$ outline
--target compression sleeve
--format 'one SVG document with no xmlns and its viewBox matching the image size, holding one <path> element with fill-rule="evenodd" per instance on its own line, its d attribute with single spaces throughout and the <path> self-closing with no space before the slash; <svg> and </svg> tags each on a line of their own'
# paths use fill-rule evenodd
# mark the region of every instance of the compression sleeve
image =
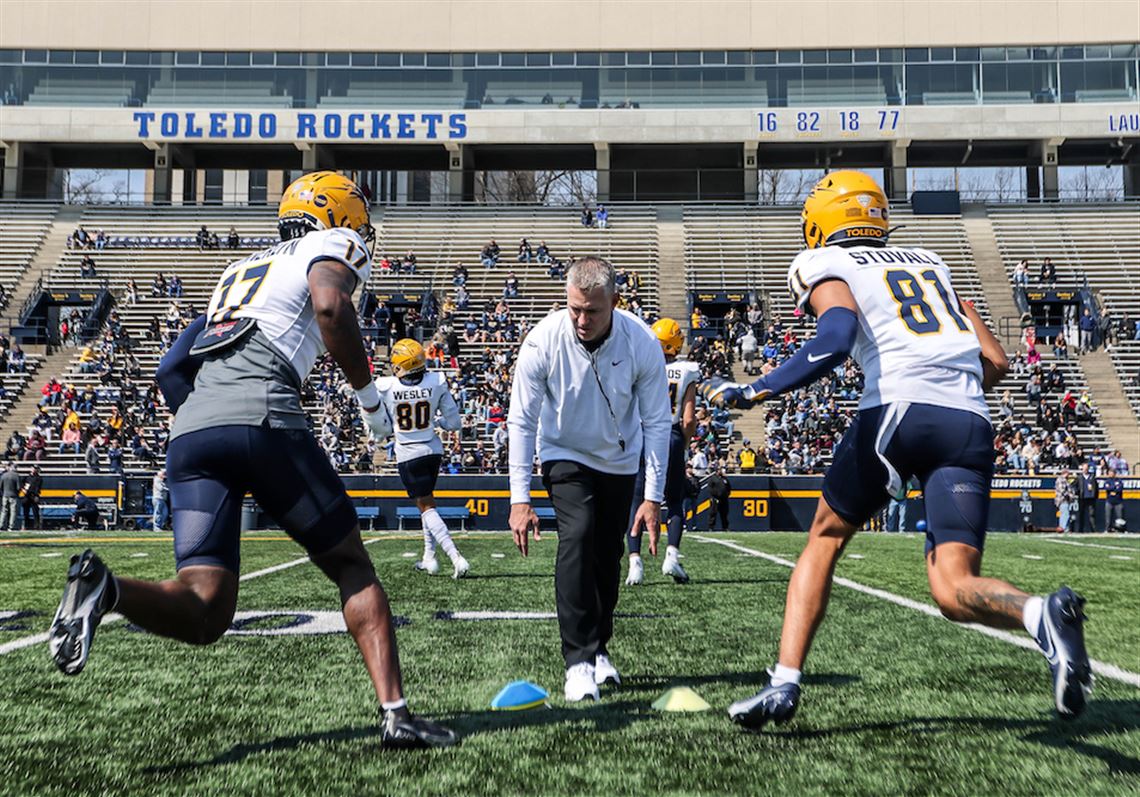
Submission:
<svg viewBox="0 0 1140 797">
<path fill-rule="evenodd" d="M 854 344 L 858 328 L 858 317 L 856 313 L 845 307 L 832 307 L 819 318 L 816 336 L 807 342 L 790 358 L 768 374 L 753 382 L 750 387 L 754 395 L 745 395 L 749 399 L 760 400 L 784 393 L 814 382 L 845 361 Z"/>
<path fill-rule="evenodd" d="M 180 335 L 161 360 L 156 372 L 156 380 L 171 412 L 175 413 L 192 392 L 195 378 L 202 362 L 200 358 L 190 356 L 190 350 L 197 336 L 206 327 L 206 317 L 204 313 L 194 320 Z"/>
</svg>

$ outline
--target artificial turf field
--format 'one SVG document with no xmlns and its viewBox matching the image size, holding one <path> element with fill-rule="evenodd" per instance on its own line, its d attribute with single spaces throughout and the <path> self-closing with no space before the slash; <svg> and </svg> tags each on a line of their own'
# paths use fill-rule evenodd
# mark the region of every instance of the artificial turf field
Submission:
<svg viewBox="0 0 1140 797">
<path fill-rule="evenodd" d="M 646 558 L 647 584 L 622 590 L 612 655 L 625 680 L 596 704 L 567 706 L 561 699 L 562 671 L 556 622 L 548 619 L 443 620 L 440 611 L 553 612 L 554 534 L 546 534 L 523 560 L 506 534 L 456 537 L 473 573 L 463 581 L 417 574 L 407 553 L 420 550 L 417 536 L 378 536 L 368 547 L 398 615 L 409 622 L 397 631 L 406 687 L 412 710 L 446 721 L 464 737 L 457 749 L 395 753 L 378 749 L 374 695 L 348 635 L 230 635 L 210 648 L 193 648 L 131 630 L 122 620 L 100 627 L 86 671 L 71 679 L 57 672 L 43 643 L 14 649 L 12 643 L 47 629 L 62 587 L 68 556 L 91 544 L 119 575 L 164 578 L 173 572 L 170 538 L 148 533 L 114 532 L 71 538 L 10 534 L 0 545 L 0 713 L 0 795 L 369 794 L 822 794 L 1075 795 L 1140 793 L 1140 618 L 1140 539 L 1127 537 L 1031 538 L 994 534 L 987 541 L 985 572 L 1041 594 L 1067 582 L 1088 598 L 1086 631 L 1091 658 L 1119 668 L 1126 682 L 1100 675 L 1090 710 L 1074 723 L 1054 719 L 1047 666 L 1039 654 L 854 589 L 837 586 L 810 659 L 799 714 L 789 726 L 750 735 L 730 723 L 726 705 L 757 690 L 762 668 L 774 660 L 789 569 L 748 550 L 793 560 L 803 544 L 803 534 L 688 535 L 682 547 L 692 582 L 681 587 L 660 576 L 659 559 Z M 243 544 L 241 611 L 337 611 L 336 592 L 310 563 L 258 575 L 257 571 L 300 559 L 301 550 L 275 533 L 253 533 Z M 928 605 L 920 535 L 857 534 L 837 568 L 840 578 Z M 488 702 L 503 684 L 518 677 L 536 681 L 551 692 L 550 708 L 491 713 Z M 674 685 L 690 685 L 714 707 L 705 713 L 658 714 L 649 703 Z"/>
</svg>

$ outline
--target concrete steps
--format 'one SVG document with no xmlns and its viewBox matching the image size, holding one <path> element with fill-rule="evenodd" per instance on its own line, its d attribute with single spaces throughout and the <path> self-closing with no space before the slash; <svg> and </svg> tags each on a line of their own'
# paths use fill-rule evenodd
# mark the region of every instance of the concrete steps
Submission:
<svg viewBox="0 0 1140 797">
<path fill-rule="evenodd" d="M 1109 355 L 1103 349 L 1080 356 L 1080 362 L 1089 386 L 1089 393 L 1097 408 L 1100 420 L 1114 449 L 1119 449 L 1130 465 L 1140 462 L 1140 429 Z"/>
<path fill-rule="evenodd" d="M 17 430 L 26 436 L 28 428 L 38 412 L 38 403 L 42 396 L 40 390 L 43 384 L 53 376 L 59 378 L 67 369 L 68 364 L 79 352 L 74 348 L 64 348 L 37 360 L 37 367 L 31 376 L 23 392 L 0 424 L 0 445 L 5 444 L 12 432 Z"/>
<path fill-rule="evenodd" d="M 8 312 L 14 315 L 19 312 L 37 284 L 40 278 L 49 274 L 67 250 L 66 245 L 67 238 L 76 228 L 85 210 L 84 206 L 67 205 L 60 208 L 33 259 L 14 287 L 8 305 Z M 98 253 L 92 250 L 92 256 L 98 261 Z"/>
<path fill-rule="evenodd" d="M 989 322 L 996 335 L 1003 319 L 1008 319 L 1008 329 L 1015 334 L 1020 331 L 1020 316 L 1012 296 L 1012 287 L 1001 256 L 992 224 L 983 205 L 968 205 L 963 208 L 962 219 L 972 252 L 977 273 L 992 317 Z M 1017 343 L 1016 339 L 1002 341 L 1008 347 Z"/>
<path fill-rule="evenodd" d="M 658 223 L 659 289 L 660 315 L 674 319 L 684 328 L 688 327 L 687 293 L 685 283 L 684 229 L 681 206 L 661 206 L 657 212 Z"/>
</svg>

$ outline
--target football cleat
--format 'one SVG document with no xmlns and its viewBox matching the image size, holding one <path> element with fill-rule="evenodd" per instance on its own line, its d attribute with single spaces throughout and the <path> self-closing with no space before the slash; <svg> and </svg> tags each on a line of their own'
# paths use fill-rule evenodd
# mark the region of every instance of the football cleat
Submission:
<svg viewBox="0 0 1140 797">
<path fill-rule="evenodd" d="M 94 552 L 89 549 L 82 554 L 71 557 L 63 598 L 53 620 L 49 634 L 49 647 L 51 655 L 58 668 L 66 675 L 77 675 L 84 668 L 96 630 L 103 616 L 112 610 L 117 599 L 117 587 L 109 570 Z"/>
<path fill-rule="evenodd" d="M 1083 624 L 1086 618 L 1082 610 L 1086 600 L 1065 585 L 1046 598 L 1038 633 L 1037 641 L 1048 662 L 1053 676 L 1055 705 L 1061 717 L 1067 719 L 1075 718 L 1083 712 L 1093 688 L 1093 677 L 1083 635 Z"/>
<path fill-rule="evenodd" d="M 643 581 L 644 570 L 642 561 L 640 556 L 635 556 L 629 558 L 629 568 L 627 578 L 625 582 L 628 586 L 640 585 Z"/>
<path fill-rule="evenodd" d="M 418 571 L 425 572 L 430 575 L 436 575 L 439 571 L 439 564 L 437 558 L 433 557 L 426 557 L 420 560 L 415 563 L 415 569 Z"/>
<path fill-rule="evenodd" d="M 596 701 L 600 698 L 598 687 L 595 678 L 595 666 L 589 662 L 581 662 L 567 668 L 565 678 L 564 695 L 567 702 L 578 702 L 588 697 Z"/>
<path fill-rule="evenodd" d="M 469 563 L 464 557 L 459 557 L 454 563 L 453 579 L 460 579 L 467 575 L 470 569 Z"/>
<path fill-rule="evenodd" d="M 753 697 L 733 703 L 729 708 L 729 714 L 734 722 L 750 730 L 759 731 L 770 721 L 779 725 L 790 721 L 796 713 L 800 692 L 800 685 L 788 683 L 777 687 L 771 685 L 769 678 L 769 684 Z"/>
<path fill-rule="evenodd" d="M 406 708 L 383 711 L 381 722 L 381 746 L 390 749 L 417 749 L 450 747 L 458 743 L 458 737 L 454 731 L 425 719 L 413 716 Z"/>
<path fill-rule="evenodd" d="M 616 668 L 609 659 L 607 655 L 603 653 L 598 653 L 595 658 L 594 669 L 594 681 L 597 686 L 605 685 L 607 682 L 611 682 L 616 686 L 620 686 L 621 682 L 620 675 Z"/>
<path fill-rule="evenodd" d="M 667 554 L 662 564 L 662 574 L 666 576 L 670 576 L 674 579 L 675 583 L 681 584 L 685 584 L 689 582 L 689 577 L 681 565 L 676 554 Z"/>
</svg>

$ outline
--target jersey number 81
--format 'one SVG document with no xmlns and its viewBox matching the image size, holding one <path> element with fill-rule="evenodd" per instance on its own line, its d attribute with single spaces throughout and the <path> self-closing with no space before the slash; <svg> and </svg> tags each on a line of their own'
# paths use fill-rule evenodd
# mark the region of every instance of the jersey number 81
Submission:
<svg viewBox="0 0 1140 797">
<path fill-rule="evenodd" d="M 885 271 L 884 278 L 893 298 L 898 305 L 899 316 L 910 331 L 917 335 L 937 334 L 942 328 L 942 323 L 927 301 L 923 288 L 918 278 L 911 272 L 900 269 Z M 922 279 L 934 286 L 948 315 L 961 332 L 969 332 L 969 326 L 955 308 L 956 301 L 951 298 L 946 288 L 933 269 L 928 269 L 920 274 Z"/>
</svg>

